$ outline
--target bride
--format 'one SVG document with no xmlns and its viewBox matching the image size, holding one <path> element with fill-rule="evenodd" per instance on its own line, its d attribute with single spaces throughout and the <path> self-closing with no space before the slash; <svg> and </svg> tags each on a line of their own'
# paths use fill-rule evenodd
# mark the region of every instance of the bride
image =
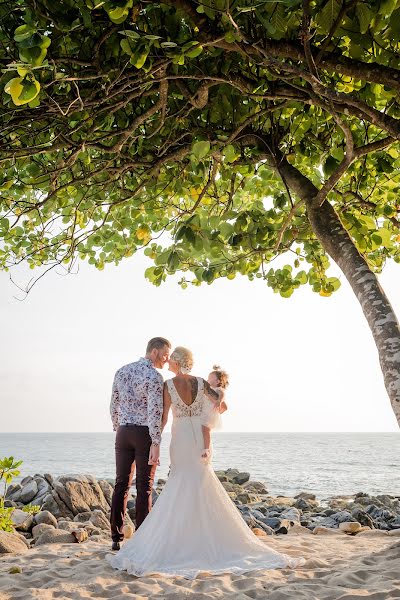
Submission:
<svg viewBox="0 0 400 600">
<path fill-rule="evenodd" d="M 225 573 L 242 573 L 258 569 L 271 569 L 298 566 L 303 559 L 295 559 L 270 549 L 251 532 L 211 467 L 212 445 L 209 452 L 204 453 L 202 425 L 212 427 L 213 420 L 210 400 L 217 406 L 223 398 L 202 378 L 189 375 L 193 365 L 192 352 L 180 346 L 171 353 L 169 368 L 176 376 L 164 383 L 164 406 L 162 426 L 166 424 L 170 407 L 173 414 L 172 434 L 170 448 L 171 469 L 169 477 L 154 507 L 131 539 L 127 541 L 117 555 L 110 555 L 106 558 L 113 567 L 137 576 L 157 573 L 169 576 L 180 576 L 193 579 L 201 572 L 216 574 Z"/>
</svg>

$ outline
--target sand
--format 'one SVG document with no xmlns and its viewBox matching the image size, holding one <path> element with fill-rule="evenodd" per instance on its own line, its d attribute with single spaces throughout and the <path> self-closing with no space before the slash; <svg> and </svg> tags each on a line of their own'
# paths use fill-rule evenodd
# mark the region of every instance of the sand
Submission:
<svg viewBox="0 0 400 600">
<path fill-rule="evenodd" d="M 140 600 L 151 598 L 174 600 L 182 599 L 207 600 L 226 598 L 241 600 L 268 598 L 270 600 L 352 600 L 359 599 L 378 600 L 400 598 L 400 539 L 389 536 L 381 531 L 352 537 L 339 533 L 335 535 L 286 535 L 263 538 L 269 546 L 293 556 L 305 556 L 305 565 L 295 570 L 258 571 L 239 576 L 226 574 L 218 576 L 202 575 L 193 581 L 180 578 L 166 578 L 159 576 L 137 578 L 112 569 L 103 558 L 109 551 L 109 544 L 97 542 L 86 542 L 82 544 L 45 545 L 21 555 L 3 555 L 0 559 L 0 600 L 57 599 L 124 599 L 133 598 Z M 14 567 L 20 567 L 22 573 L 12 574 L 8 573 Z"/>
</svg>

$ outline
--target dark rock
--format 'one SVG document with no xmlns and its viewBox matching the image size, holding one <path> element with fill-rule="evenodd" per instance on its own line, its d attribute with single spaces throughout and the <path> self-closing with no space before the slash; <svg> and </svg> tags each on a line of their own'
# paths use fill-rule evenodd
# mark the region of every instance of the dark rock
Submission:
<svg viewBox="0 0 400 600">
<path fill-rule="evenodd" d="M 242 485 L 249 481 L 250 477 L 250 473 L 245 472 L 241 472 L 233 476 L 232 481 L 233 479 L 233 483 L 235 483 L 239 485 Z"/>
<path fill-rule="evenodd" d="M 38 487 L 37 483 L 34 479 L 30 478 L 30 481 L 23 485 L 21 492 L 20 490 L 20 495 L 19 497 L 20 501 L 26 504 L 30 503 L 35 496 L 37 495 L 38 491 Z"/>
<path fill-rule="evenodd" d="M 364 526 L 368 526 L 372 528 L 373 530 L 374 526 L 373 520 L 370 515 L 366 512 L 360 509 L 356 508 L 351 513 L 355 520 L 359 522 L 360 524 Z"/>
</svg>

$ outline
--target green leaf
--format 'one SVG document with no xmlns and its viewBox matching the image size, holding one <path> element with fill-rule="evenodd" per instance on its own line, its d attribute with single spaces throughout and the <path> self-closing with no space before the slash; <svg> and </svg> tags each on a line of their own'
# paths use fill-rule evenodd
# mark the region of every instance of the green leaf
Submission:
<svg viewBox="0 0 400 600">
<path fill-rule="evenodd" d="M 206 156 L 209 153 L 211 146 L 209 141 L 198 141 L 200 142 L 195 142 L 192 146 L 192 152 L 195 157 L 200 160 Z"/>
</svg>

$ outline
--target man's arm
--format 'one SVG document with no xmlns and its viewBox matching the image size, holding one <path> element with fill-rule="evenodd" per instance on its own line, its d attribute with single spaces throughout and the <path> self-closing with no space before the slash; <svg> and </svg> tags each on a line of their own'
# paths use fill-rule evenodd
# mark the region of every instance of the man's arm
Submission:
<svg viewBox="0 0 400 600">
<path fill-rule="evenodd" d="M 119 411 L 120 401 L 118 388 L 117 377 L 117 372 L 114 378 L 112 389 L 111 401 L 110 406 L 110 413 L 113 426 L 113 430 L 116 431 L 118 427 L 119 423 Z"/>
<path fill-rule="evenodd" d="M 157 377 L 153 377 L 148 380 L 148 423 L 149 431 L 153 445 L 159 445 L 161 442 L 161 425 L 163 410 L 163 378 L 157 373 Z"/>
</svg>

